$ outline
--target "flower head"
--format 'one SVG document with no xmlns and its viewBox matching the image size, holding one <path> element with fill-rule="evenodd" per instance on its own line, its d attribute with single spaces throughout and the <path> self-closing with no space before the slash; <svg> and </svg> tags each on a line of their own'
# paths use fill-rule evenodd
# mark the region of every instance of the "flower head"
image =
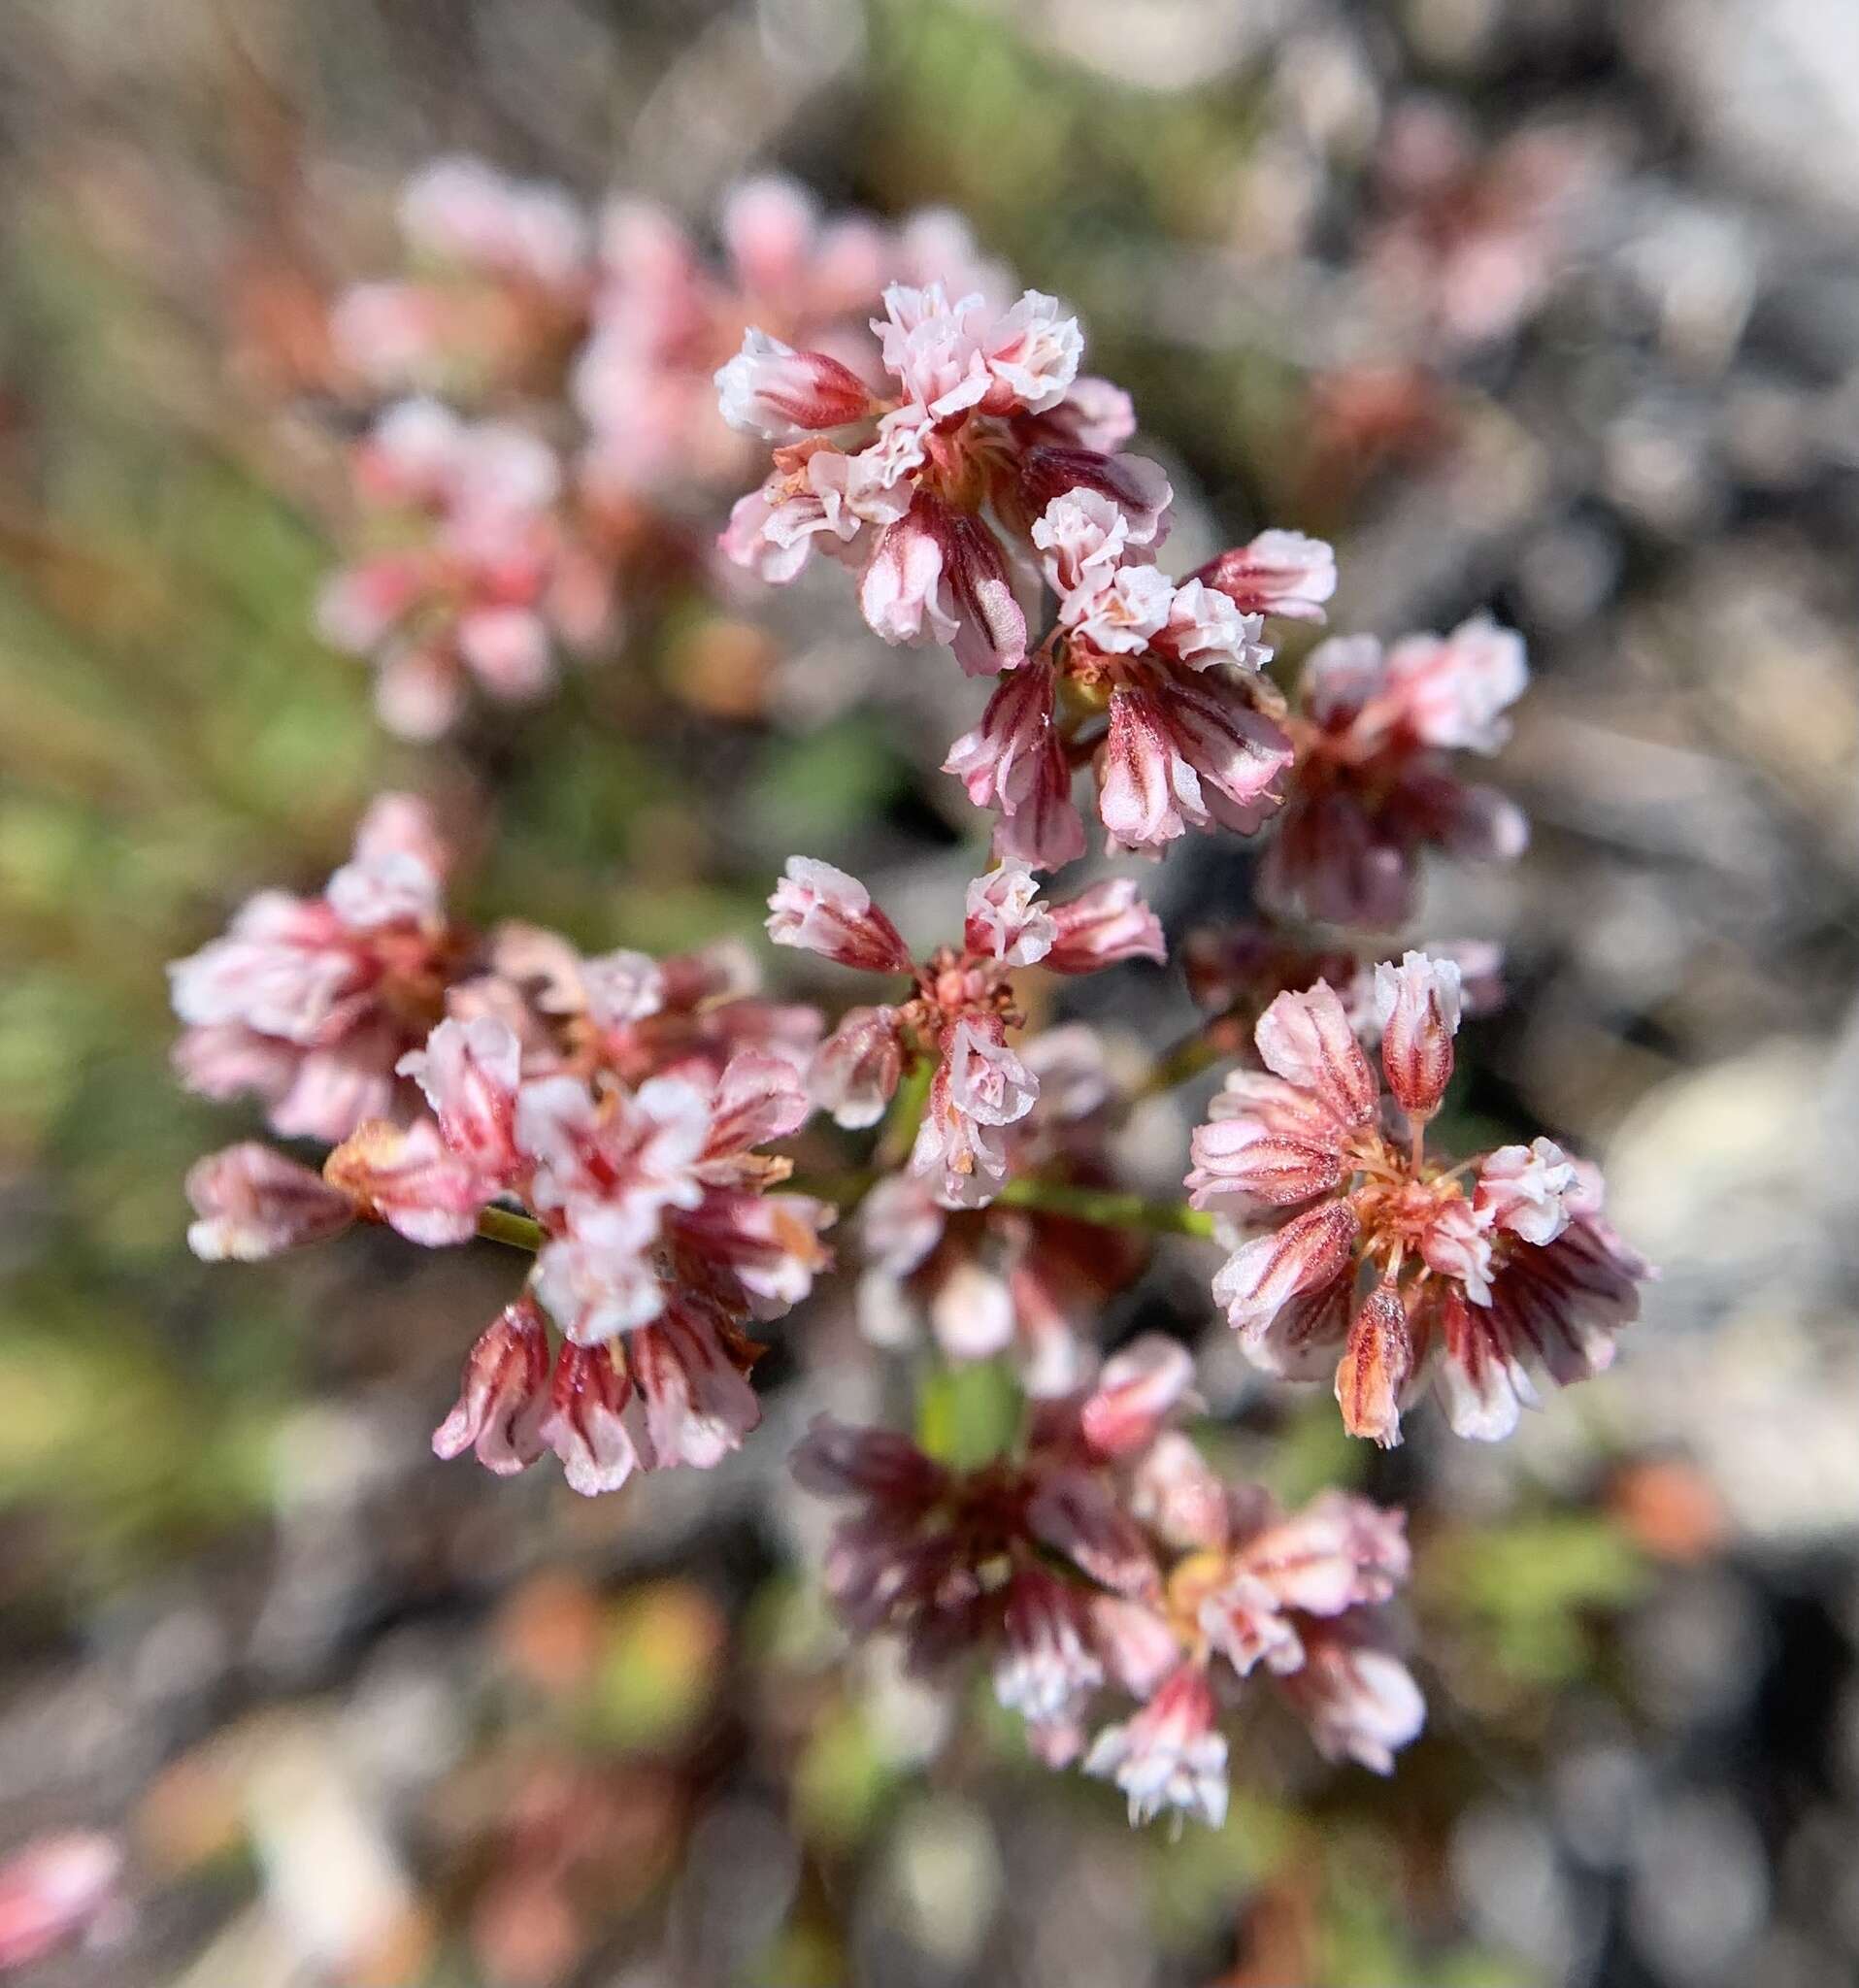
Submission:
<svg viewBox="0 0 1859 1988">
<path fill-rule="evenodd" d="M 1214 1281 L 1214 1291 L 1249 1356 L 1270 1371 L 1306 1379 L 1332 1368 L 1345 1426 L 1385 1445 L 1400 1441 L 1401 1413 L 1430 1375 L 1436 1375 L 1454 1429 L 1483 1439 L 1508 1433 L 1540 1373 L 1566 1383 L 1607 1364 L 1613 1332 L 1637 1314 L 1637 1285 L 1648 1270 L 1599 1219 L 1599 1175 L 1580 1172 L 1546 1139 L 1483 1156 L 1468 1192 L 1465 1167 L 1443 1167 L 1424 1158 L 1423 1133 L 1449 1077 L 1460 1003 L 1457 969 L 1414 952 L 1376 972 L 1383 1073 L 1411 1135 L 1405 1144 L 1390 1138 L 1378 1112 L 1379 1087 L 1340 999 L 1327 982 L 1278 997 L 1260 1018 L 1254 1037 L 1266 1072 L 1235 1072 L 1193 1140 L 1192 1200 L 1259 1232 L 1240 1241 Z"/>
</svg>

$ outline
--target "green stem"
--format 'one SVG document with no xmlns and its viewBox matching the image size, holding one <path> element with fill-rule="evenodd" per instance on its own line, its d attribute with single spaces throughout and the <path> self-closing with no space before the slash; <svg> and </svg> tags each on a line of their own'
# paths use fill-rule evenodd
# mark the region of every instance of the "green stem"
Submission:
<svg viewBox="0 0 1859 1988">
<path fill-rule="evenodd" d="M 477 1232 L 480 1237 L 514 1248 L 533 1253 L 540 1249 L 544 1238 L 540 1224 L 529 1216 L 508 1209 L 492 1207 L 484 1209 L 478 1218 Z"/>
<path fill-rule="evenodd" d="M 1189 1080 L 1232 1053 L 1209 1027 L 1203 1027 L 1182 1038 L 1160 1055 L 1131 1092 L 1130 1100 L 1132 1104 L 1162 1094 Z"/>
<path fill-rule="evenodd" d="M 1179 1202 L 1150 1201 L 1138 1194 L 1023 1177 L 1008 1181 L 997 1197 L 997 1204 L 1056 1215 L 1096 1226 L 1143 1230 L 1151 1233 L 1210 1237 L 1213 1234 L 1213 1218 Z"/>
<path fill-rule="evenodd" d="M 996 1198 L 997 1205 L 1046 1213 L 1094 1226 L 1140 1230 L 1151 1233 L 1210 1237 L 1213 1232 L 1212 1218 L 1178 1202 L 1150 1201 L 1135 1193 L 1087 1187 L 1025 1176 L 1008 1181 Z M 476 1231 L 481 1238 L 532 1254 L 544 1242 L 544 1232 L 532 1217 L 495 1206 L 481 1212 Z M 791 1191 L 809 1194 L 847 1209 L 857 1204 L 879 1176 L 869 1171 L 824 1176 L 796 1176 L 784 1185 Z"/>
<path fill-rule="evenodd" d="M 895 1170 L 909 1157 L 926 1110 L 937 1060 L 933 1056 L 919 1055 L 907 1071 L 894 1094 L 874 1155 L 874 1173 L 882 1174 Z"/>
</svg>

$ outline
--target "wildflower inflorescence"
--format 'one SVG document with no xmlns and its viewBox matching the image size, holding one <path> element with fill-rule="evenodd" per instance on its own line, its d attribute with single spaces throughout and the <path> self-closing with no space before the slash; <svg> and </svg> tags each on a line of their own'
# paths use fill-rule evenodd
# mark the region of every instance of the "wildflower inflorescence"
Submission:
<svg viewBox="0 0 1859 1988">
<path fill-rule="evenodd" d="M 1501 958 L 1474 940 L 1383 959 L 1372 937 L 1411 917 L 1425 851 L 1514 858 L 1525 823 L 1508 799 L 1461 779 L 1455 754 L 1495 752 L 1527 677 L 1521 641 L 1485 619 L 1391 644 L 1334 636 L 1312 650 L 1289 698 L 1266 673 L 1283 630 L 1325 621 L 1338 579 L 1328 545 L 1276 526 L 1177 579 L 1162 567 L 1175 494 L 1118 388 L 1082 373 L 1083 334 L 1056 298 L 1008 289 L 950 224 L 827 222 L 789 187 L 757 182 L 725 204 L 726 269 L 709 270 L 663 214 L 622 202 L 596 234 L 556 196 L 450 161 L 410 188 L 403 220 L 430 274 L 345 298 L 337 341 L 373 388 L 428 390 L 564 362 L 592 439 L 574 467 L 522 428 L 413 398 L 383 413 L 354 459 L 369 503 L 416 521 L 412 537 L 343 571 L 324 593 L 325 627 L 382 663 L 383 713 L 404 732 L 443 730 L 471 681 L 496 696 L 531 695 L 618 613 L 620 552 L 644 504 L 714 486 L 762 446 L 763 472 L 719 532 L 723 561 L 781 585 L 819 557 L 885 644 L 940 646 L 992 690 L 945 764 L 991 819 L 992 863 L 968 885 L 958 940 L 920 950 L 857 878 L 796 854 L 769 897 L 768 938 L 876 981 L 858 1006 L 769 1002 L 741 950 L 590 956 L 533 925 L 470 929 L 444 908 L 449 852 L 418 802 L 383 798 L 319 897 L 262 894 L 173 976 L 183 1079 L 207 1095 L 256 1094 L 277 1136 L 320 1143 L 319 1168 L 251 1141 L 202 1160 L 188 1179 L 200 1255 L 252 1260 L 374 1220 L 427 1247 L 491 1236 L 533 1252 L 527 1273 L 473 1346 L 434 1449 L 513 1474 L 553 1451 L 576 1491 L 612 1491 L 639 1471 L 715 1465 L 756 1427 L 759 1339 L 849 1254 L 865 1339 L 937 1366 L 997 1359 L 1014 1408 L 986 1457 L 963 1462 L 898 1431 L 817 1421 L 794 1458 L 804 1487 L 850 1503 L 826 1550 L 825 1584 L 853 1634 L 892 1633 L 933 1677 L 981 1659 L 1042 1759 L 1115 1780 L 1138 1820 L 1169 1808 L 1218 1823 L 1228 1801 L 1224 1710 L 1250 1678 L 1300 1717 L 1324 1754 L 1386 1772 L 1424 1715 L 1383 1610 L 1410 1570 L 1404 1516 L 1334 1492 L 1292 1513 L 1216 1473 L 1191 1435 L 1193 1356 L 1152 1334 L 1104 1357 L 1103 1309 L 1140 1276 L 1156 1234 L 1215 1235 L 1226 1248 L 1212 1293 L 1252 1361 L 1285 1378 L 1331 1377 L 1347 1430 L 1386 1445 L 1429 1384 L 1461 1436 L 1501 1438 L 1541 1391 L 1604 1368 L 1649 1270 L 1603 1220 L 1600 1174 L 1545 1137 L 1454 1159 L 1435 1142 L 1461 1019 L 1502 1000 Z M 1035 1029 L 1057 977 L 1168 962 L 1162 925 L 1127 876 L 1049 894 L 1039 877 L 1085 853 L 1076 779 L 1088 767 L 1108 849 L 1157 856 L 1188 831 L 1268 835 L 1255 922 L 1195 930 L 1180 948 L 1205 1027 L 1134 1073 L 1080 1023 Z M 1186 1204 L 1147 1202 L 1128 1184 L 1116 1131 L 1134 1103 L 1218 1062 L 1232 1065 L 1192 1143 Z M 867 1152 L 850 1171 L 800 1177 L 789 1146 L 817 1115 Z"/>
</svg>

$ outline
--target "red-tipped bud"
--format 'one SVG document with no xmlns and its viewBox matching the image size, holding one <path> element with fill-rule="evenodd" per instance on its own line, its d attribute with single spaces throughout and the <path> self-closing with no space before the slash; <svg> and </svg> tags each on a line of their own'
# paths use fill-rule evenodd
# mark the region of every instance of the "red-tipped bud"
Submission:
<svg viewBox="0 0 1859 1988">
<path fill-rule="evenodd" d="M 1390 1088 L 1411 1120 L 1426 1120 L 1437 1110 L 1453 1071 L 1453 1040 L 1460 1017 L 1460 969 L 1454 962 L 1409 950 L 1398 967 L 1385 962 L 1376 966 L 1374 1011 L 1382 1031 L 1381 1059 Z"/>
<path fill-rule="evenodd" d="M 476 1342 L 465 1363 L 459 1398 L 431 1439 L 433 1451 L 448 1460 L 471 1448 L 485 1468 L 500 1475 L 518 1473 L 538 1458 L 548 1445 L 541 1429 L 548 1406 L 549 1343 L 542 1313 L 534 1302 L 526 1296 L 505 1309 Z"/>
<path fill-rule="evenodd" d="M 1352 1319 L 1344 1355 L 1338 1367 L 1335 1387 L 1344 1425 L 1350 1434 L 1371 1439 L 1385 1448 L 1400 1442 L 1400 1401 L 1413 1367 L 1413 1347 L 1407 1309 L 1395 1284 L 1384 1280 L 1371 1293 Z"/>
<path fill-rule="evenodd" d="M 1293 531 L 1268 529 L 1245 546 L 1223 552 L 1201 569 L 1196 577 L 1209 586 L 1228 596 L 1242 611 L 1321 623 L 1326 619 L 1324 605 L 1334 594 L 1337 578 L 1334 550 L 1327 543 Z"/>
<path fill-rule="evenodd" d="M 354 1218 L 354 1200 L 308 1169 L 261 1143 L 248 1141 L 204 1157 L 188 1171 L 185 1192 L 199 1218 L 187 1230 L 188 1246 L 205 1261 L 256 1261 L 337 1234 Z"/>
<path fill-rule="evenodd" d="M 1316 1094 L 1344 1125 L 1364 1125 L 1373 1117 L 1379 1088 L 1336 991 L 1325 981 L 1321 981 L 1304 992 L 1279 994 L 1265 1011 L 1255 1029 L 1255 1044 L 1267 1068 L 1290 1083 Z"/>
<path fill-rule="evenodd" d="M 910 971 L 912 957 L 899 933 L 861 882 L 841 870 L 813 859 L 794 855 L 787 860 L 783 878 L 769 900 L 771 914 L 765 926 L 775 944 L 813 951 L 847 966 L 865 971 L 895 974 Z"/>
<path fill-rule="evenodd" d="M 714 374 L 721 414 L 730 426 L 779 444 L 792 442 L 808 433 L 831 429 L 861 419 L 875 410 L 871 390 L 843 362 L 819 351 L 798 351 L 752 326 L 746 332 L 742 350 Z"/>
<path fill-rule="evenodd" d="M 1051 916 L 1057 936 L 1045 963 L 1052 970 L 1070 975 L 1088 973 L 1128 959 L 1145 958 L 1161 965 L 1167 959 L 1166 943 L 1158 917 L 1143 901 L 1133 879 L 1120 878 L 1103 880 L 1073 899 L 1052 908 Z"/>
</svg>

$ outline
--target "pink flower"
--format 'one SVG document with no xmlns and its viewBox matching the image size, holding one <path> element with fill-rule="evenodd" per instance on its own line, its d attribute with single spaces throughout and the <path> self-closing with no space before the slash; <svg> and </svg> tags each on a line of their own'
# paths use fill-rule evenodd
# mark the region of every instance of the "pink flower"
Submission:
<svg viewBox="0 0 1859 1988">
<path fill-rule="evenodd" d="M 656 1321 L 644 1327 L 627 1342 L 626 1359 L 638 1384 L 655 1466 L 711 1469 L 735 1450 L 760 1421 L 760 1406 L 746 1374 L 746 1349 L 723 1314 L 684 1298 L 670 1303 Z"/>
<path fill-rule="evenodd" d="M 1577 1167 L 1554 1142 L 1539 1136 L 1527 1145 L 1507 1145 L 1488 1154 L 1479 1168 L 1475 1205 L 1480 1224 L 1507 1230 L 1539 1246 L 1552 1242 L 1569 1226 L 1571 1201 L 1578 1199 Z"/>
<path fill-rule="evenodd" d="M 1378 1087 L 1341 1001 L 1327 984 L 1277 998 L 1258 1022 L 1254 1040 L 1271 1075 L 1236 1072 L 1193 1141 L 1193 1204 L 1248 1222 L 1270 1212 L 1280 1226 L 1241 1241 L 1212 1283 L 1254 1362 L 1286 1377 L 1314 1378 L 1331 1363 L 1345 1427 L 1388 1446 L 1398 1441 L 1406 1399 L 1428 1377 L 1437 1377 L 1455 1430 L 1487 1439 L 1509 1433 L 1539 1371 L 1563 1383 L 1599 1370 L 1611 1356 L 1613 1332 L 1637 1313 L 1637 1285 L 1650 1272 L 1599 1219 L 1599 1175 L 1575 1169 L 1551 1143 L 1505 1148 L 1476 1164 L 1491 1180 L 1469 1199 L 1459 1179 L 1467 1170 L 1425 1158 L 1420 1134 L 1447 1079 L 1458 1001 L 1456 971 L 1412 952 L 1400 965 L 1378 967 L 1384 1076 L 1408 1118 L 1409 1139 L 1397 1142 L 1379 1121 Z"/>
<path fill-rule="evenodd" d="M 1576 1162 L 1576 1184 L 1563 1200 L 1568 1224 L 1544 1245 L 1531 1245 L 1519 1235 L 1494 1253 L 1489 1306 L 1461 1304 L 1447 1285 L 1422 1319 L 1438 1348 L 1438 1382 L 1455 1433 L 1478 1440 L 1499 1440 L 1514 1427 L 1520 1407 L 1538 1405 L 1541 1380 L 1567 1386 L 1605 1370 L 1613 1360 L 1615 1334 L 1639 1315 L 1639 1285 L 1656 1274 L 1642 1256 L 1628 1247 L 1601 1216 L 1602 1187 L 1597 1170 Z"/>
<path fill-rule="evenodd" d="M 1104 1667 L 1091 1648 L 1087 1592 L 1037 1567 L 1017 1572 L 1009 1587 L 1003 1609 L 1002 1645 L 993 1668 L 994 1690 L 1001 1705 L 1034 1725 L 1051 1724 L 1067 1716 L 1105 1680 Z"/>
<path fill-rule="evenodd" d="M 872 630 L 888 643 L 916 645 L 931 639 L 949 646 L 968 676 L 992 675 L 1016 666 L 1026 653 L 1026 624 L 1012 589 L 999 545 L 985 527 L 926 492 L 918 492 L 908 513 L 879 532 L 860 587 L 860 607 Z"/>
<path fill-rule="evenodd" d="M 1307 1639 L 1306 1662 L 1281 1687 L 1309 1728 L 1319 1750 L 1330 1760 L 1350 1759 L 1379 1774 L 1392 1773 L 1395 1752 L 1415 1739 L 1425 1723 L 1425 1704 L 1411 1674 L 1397 1657 L 1351 1634 L 1333 1633 Z"/>
<path fill-rule="evenodd" d="M 556 1362 L 541 1436 L 560 1460 L 568 1486 L 583 1496 L 597 1496 L 619 1489 L 644 1463 L 644 1413 L 622 1356 L 614 1343 L 586 1346 L 572 1343 L 562 1346 Z"/>
<path fill-rule="evenodd" d="M 1000 414 L 1018 411 L 1036 414 L 1046 412 L 1064 400 L 1076 378 L 1084 344 L 1076 318 L 1066 314 L 1056 298 L 1030 290 L 981 336 L 981 351 L 992 383 L 981 404 L 985 412 Z"/>
<path fill-rule="evenodd" d="M 1099 1732 L 1084 1761 L 1084 1773 L 1114 1780 L 1127 1796 L 1132 1824 L 1145 1823 L 1168 1807 L 1218 1828 L 1224 1822 L 1228 1798 L 1226 1740 L 1213 1728 L 1214 1705 L 1204 1666 L 1183 1662 L 1160 1687 L 1153 1698 L 1126 1722 L 1107 1726 Z"/>
<path fill-rule="evenodd" d="M 253 1090 L 265 1101 L 274 1131 L 339 1142 L 366 1120 L 408 1110 L 416 1100 L 394 1077 L 399 1058 L 420 1042 L 458 954 L 460 935 L 445 921 L 440 896 L 448 855 L 422 805 L 405 796 L 382 796 L 357 829 L 354 852 L 315 900 L 264 891 L 242 907 L 226 935 L 169 968 L 173 1004 L 185 1028 L 174 1056 L 187 1087 L 217 1098 Z"/>
<path fill-rule="evenodd" d="M 549 1407 L 550 1355 L 548 1334 L 541 1310 L 527 1296 L 505 1309 L 475 1342 L 465 1364 L 459 1399 L 431 1438 L 434 1454 L 444 1459 L 455 1458 L 470 1447 L 483 1467 L 502 1476 L 527 1469 L 549 1445 L 542 1428 Z"/>
<path fill-rule="evenodd" d="M 569 197 L 554 186 L 510 180 L 478 158 L 460 155 L 434 160 L 410 179 L 401 195 L 398 219 L 411 246 L 439 259 L 501 271 L 550 287 L 569 285 L 579 278 L 587 247 L 585 224 Z"/>
<path fill-rule="evenodd" d="M 946 1208 L 970 1208 L 985 1205 L 1006 1176 L 1007 1154 L 999 1130 L 1026 1115 L 1038 1094 L 1038 1080 L 1004 1044 L 998 1022 L 990 1026 L 963 1018 L 947 1034 L 911 1160 L 912 1171 L 930 1183 L 937 1199 Z"/>
<path fill-rule="evenodd" d="M 198 1160 L 188 1172 L 184 1189 L 198 1218 L 188 1227 L 187 1242 L 194 1254 L 206 1261 L 255 1261 L 339 1234 L 355 1216 L 352 1197 L 328 1184 L 320 1176 L 262 1144 L 249 1141 Z"/>
<path fill-rule="evenodd" d="M 1197 671 L 1218 664 L 1255 673 L 1271 660 L 1272 650 L 1262 640 L 1263 618 L 1257 613 L 1242 613 L 1225 595 L 1193 579 L 1173 587 L 1166 623 L 1154 633 L 1148 646 L 1156 653 Z"/>
<path fill-rule="evenodd" d="M 653 1077 L 630 1095 L 616 1090 L 598 1101 L 581 1079 L 562 1074 L 525 1083 L 516 1101 L 514 1143 L 532 1170 L 530 1196 L 543 1210 L 636 1209 L 647 1223 L 665 1207 L 693 1208 L 703 1195 L 695 1171 L 711 1132 L 711 1110 L 703 1091 L 685 1079 Z"/>
<path fill-rule="evenodd" d="M 329 1183 L 348 1194 L 362 1210 L 385 1222 L 410 1241 L 432 1248 L 465 1242 L 476 1233 L 478 1219 L 496 1188 L 448 1148 L 437 1124 L 422 1117 L 405 1129 L 380 1120 L 363 1124 L 330 1154 L 323 1171 Z"/>
<path fill-rule="evenodd" d="M 1144 546 L 1160 540 L 1171 493 L 1154 465 L 1103 453 L 1090 444 L 1127 431 L 1126 409 L 1095 382 L 1076 406 L 1071 399 L 1082 342 L 1075 321 L 1050 298 L 1031 291 L 998 315 L 978 292 L 952 300 L 943 283 L 890 285 L 872 328 L 900 395 L 882 414 L 874 400 L 857 409 L 836 375 L 758 331 L 717 378 L 727 414 L 775 435 L 813 429 L 806 441 L 777 447 L 773 472 L 757 494 L 738 504 L 721 545 L 727 556 L 779 583 L 796 576 L 816 539 L 858 565 L 860 606 L 873 631 L 891 644 L 944 643 L 971 676 L 1017 668 L 1027 653 L 1027 633 L 1006 540 L 1022 544 L 1037 518 L 1070 491 L 1092 493 L 1125 512 L 1124 542 Z M 830 443 L 817 431 L 827 424 L 852 430 Z M 1129 581 L 1134 592 L 1158 582 Z"/>
<path fill-rule="evenodd" d="M 1090 492 L 1113 505 L 1123 517 L 1125 543 L 1149 548 L 1151 554 L 1165 541 L 1171 520 L 1172 487 L 1159 464 L 1138 455 L 1101 453 L 1091 448 L 1040 441 L 1027 448 L 1019 461 L 1015 505 L 1030 522 L 1048 513 L 1055 502 L 1070 495 Z"/>
<path fill-rule="evenodd" d="M 636 1331 L 658 1316 L 665 1304 L 665 1289 L 649 1254 L 658 1233 L 650 1213 L 633 1204 L 589 1208 L 573 1231 L 542 1244 L 531 1278 L 538 1298 L 570 1342 L 579 1346 L 598 1346 L 622 1334 Z"/>
<path fill-rule="evenodd" d="M 1130 554 L 1130 519 L 1113 498 L 1082 485 L 1056 496 L 1031 526 L 1031 542 L 1043 553 L 1042 572 L 1061 602 L 1062 615 L 1075 600 L 1089 605 Z"/>
<path fill-rule="evenodd" d="M 969 884 L 964 941 L 970 953 L 991 957 L 1010 967 L 1035 964 L 1050 952 L 1058 932 L 1052 915 L 1039 895 L 1038 881 L 1024 865 L 1008 862 Z"/>
<path fill-rule="evenodd" d="M 1280 994 L 1261 1015 L 1255 1034 L 1260 1059 L 1286 1083 L 1311 1094 L 1343 1126 L 1360 1126 L 1371 1118 L 1378 1093 L 1378 1083 L 1336 994 L 1325 982 L 1301 994 Z"/>
<path fill-rule="evenodd" d="M 1452 1041 L 1460 1018 L 1460 970 L 1455 963 L 1410 950 L 1397 968 L 1385 963 L 1377 966 L 1375 976 L 1375 1016 L 1381 1035 L 1381 1055 L 1391 1089 L 1411 1119 L 1427 1119 L 1437 1111 L 1453 1070 Z"/>
<path fill-rule="evenodd" d="M 1327 1289 L 1346 1269 L 1357 1231 L 1357 1218 L 1346 1206 L 1326 1205 L 1298 1215 L 1275 1232 L 1257 1238 L 1235 1250 L 1213 1280 L 1213 1295 L 1249 1351 L 1291 1299 Z"/>
<path fill-rule="evenodd" d="M 1098 760 L 1099 812 L 1114 844 L 1132 849 L 1156 849 L 1193 827 L 1205 830 L 1220 824 L 1248 832 L 1277 805 L 1277 781 L 1293 757 L 1290 743 L 1275 722 L 1254 708 L 1240 679 L 1220 680 L 1215 674 L 1183 673 L 1141 659 L 1125 666 L 1111 703 L 1110 730 Z"/>
<path fill-rule="evenodd" d="M 1146 1333 L 1107 1363 L 1094 1387 L 1079 1407 L 1080 1432 L 1095 1452 L 1107 1457 L 1122 1456 L 1149 1446 L 1164 1423 L 1184 1401 L 1193 1382 L 1193 1360 L 1183 1347 L 1160 1335 Z"/>
<path fill-rule="evenodd" d="M 858 880 L 823 862 L 797 856 L 788 858 L 783 878 L 771 897 L 767 929 L 774 944 L 811 950 L 846 966 L 880 973 L 909 972 L 911 955 L 896 928 Z"/>
<path fill-rule="evenodd" d="M 610 634 L 616 611 L 610 553 L 590 538 L 563 493 L 560 464 L 545 440 L 509 421 L 465 422 L 430 401 L 412 401 L 387 411 L 356 451 L 352 474 L 363 510 L 380 519 L 388 547 L 335 574 L 318 598 L 317 623 L 328 641 L 377 663 L 377 704 L 389 726 L 411 737 L 438 736 L 456 719 L 472 682 L 503 702 L 531 701 L 553 681 L 558 645 L 583 649 Z"/>
<path fill-rule="evenodd" d="M 1493 753 L 1505 745 L 1510 727 L 1502 714 L 1522 695 L 1529 679 L 1522 638 L 1480 615 L 1463 624 L 1448 637 L 1414 636 L 1398 643 L 1387 654 L 1385 670 L 1388 690 L 1408 730 L 1424 746 Z"/>
<path fill-rule="evenodd" d="M 448 1145 L 464 1161 L 489 1179 L 509 1175 L 516 1160 L 514 1127 L 521 1060 L 520 1043 L 510 1026 L 487 1015 L 463 1021 L 445 1019 L 433 1031 L 422 1049 L 410 1051 L 396 1064 L 397 1071 L 417 1080 L 437 1118 Z"/>
</svg>

